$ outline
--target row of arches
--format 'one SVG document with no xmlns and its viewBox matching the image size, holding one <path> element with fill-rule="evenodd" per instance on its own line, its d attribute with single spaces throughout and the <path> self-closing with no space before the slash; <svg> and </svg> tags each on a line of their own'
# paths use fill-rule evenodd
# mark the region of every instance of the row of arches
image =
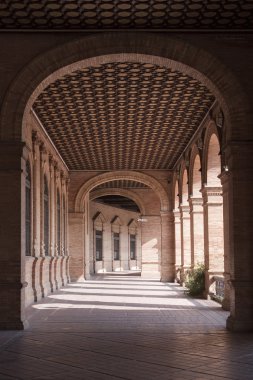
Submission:
<svg viewBox="0 0 253 380">
<path fill-rule="evenodd" d="M 114 271 L 133 270 L 141 269 L 141 244 L 140 227 L 137 222 L 138 214 L 134 212 L 130 212 L 123 210 L 117 210 L 113 207 L 99 204 L 93 201 L 90 206 L 92 215 L 92 224 L 90 238 L 90 273 L 101 273 Z M 119 215 L 113 213 L 117 211 Z"/>
<path fill-rule="evenodd" d="M 218 279 L 220 284 L 223 278 L 224 280 L 226 263 L 224 261 L 224 235 L 222 186 L 220 176 L 222 171 L 221 164 L 221 146 L 219 132 L 213 120 L 207 126 L 203 139 L 203 144 L 200 145 L 194 144 L 190 147 L 188 155 L 180 162 L 175 176 L 174 191 L 175 242 L 176 270 L 176 277 L 178 282 L 184 283 L 187 277 L 187 273 L 199 264 L 203 264 L 206 272 L 205 294 L 215 296 L 217 292 L 216 283 Z M 228 307 L 228 302 L 224 299 L 224 307 Z M 225 297 L 229 296 L 224 289 Z"/>
<path fill-rule="evenodd" d="M 24 185 L 25 235 L 24 249 L 25 261 L 24 268 L 26 288 L 25 289 L 25 304 L 28 305 L 64 285 L 69 281 L 68 260 L 69 262 L 67 225 L 68 221 L 68 183 L 67 172 L 61 164 L 58 158 L 54 153 L 51 146 L 43 139 L 43 134 L 34 129 L 31 132 L 31 137 L 28 141 L 29 147 L 26 151 L 24 157 L 25 161 L 24 168 Z"/>
</svg>

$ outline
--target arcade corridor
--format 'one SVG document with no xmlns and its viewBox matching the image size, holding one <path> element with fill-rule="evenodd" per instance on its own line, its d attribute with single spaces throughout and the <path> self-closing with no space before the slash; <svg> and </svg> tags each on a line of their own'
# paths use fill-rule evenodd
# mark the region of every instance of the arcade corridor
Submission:
<svg viewBox="0 0 253 380">
<path fill-rule="evenodd" d="M 33 380 L 51 379 L 112 380 L 121 379 L 134 380 L 197 379 L 201 380 L 222 379 L 252 379 L 253 368 L 252 359 L 252 334 L 233 334 L 225 330 L 225 323 L 228 313 L 222 310 L 218 304 L 212 301 L 188 298 L 184 293 L 183 288 L 176 284 L 167 284 L 123 273 L 93 276 L 91 280 L 80 283 L 73 283 L 40 302 L 29 307 L 29 329 L 18 333 L 0 332 L 0 380 L 14 379 Z"/>
</svg>

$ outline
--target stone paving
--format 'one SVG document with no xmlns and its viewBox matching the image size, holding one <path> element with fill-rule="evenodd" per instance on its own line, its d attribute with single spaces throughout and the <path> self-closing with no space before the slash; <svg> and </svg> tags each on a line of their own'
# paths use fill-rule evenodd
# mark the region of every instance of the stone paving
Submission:
<svg viewBox="0 0 253 380">
<path fill-rule="evenodd" d="M 114 380 L 118 379 L 133 380 L 177 380 L 192 379 L 196 380 L 235 379 L 241 380 L 253 379 L 253 334 L 233 334 L 225 331 L 225 322 L 228 312 L 223 312 L 217 302 L 188 298 L 181 287 L 176 284 L 165 284 L 155 280 L 148 280 L 135 276 L 115 274 L 97 276 L 86 282 L 71 284 L 29 308 L 29 317 L 30 327 L 22 332 L 0 332 L 0 380 L 16 379 L 29 380 Z"/>
</svg>

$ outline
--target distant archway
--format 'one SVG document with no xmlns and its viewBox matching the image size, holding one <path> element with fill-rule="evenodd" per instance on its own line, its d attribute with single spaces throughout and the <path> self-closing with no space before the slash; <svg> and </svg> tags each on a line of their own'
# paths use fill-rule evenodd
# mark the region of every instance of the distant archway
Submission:
<svg viewBox="0 0 253 380">
<path fill-rule="evenodd" d="M 78 192 L 76 196 L 75 203 L 75 212 L 84 212 L 84 206 L 85 198 L 89 193 L 90 191 L 96 187 L 106 182 L 117 180 L 130 180 L 142 183 L 146 185 L 152 189 L 158 196 L 160 200 L 161 206 L 161 211 L 170 211 L 170 206 L 168 196 L 163 186 L 153 177 L 149 175 L 140 172 L 130 171 L 115 171 L 98 175 L 92 178 L 82 185 Z"/>
<path fill-rule="evenodd" d="M 94 200 L 99 197 L 109 195 L 118 195 L 123 196 L 127 198 L 132 199 L 138 206 L 142 215 L 145 215 L 145 207 L 141 198 L 131 190 L 123 189 L 117 188 L 119 189 L 99 189 L 95 190 L 90 193 L 90 200 Z"/>
</svg>

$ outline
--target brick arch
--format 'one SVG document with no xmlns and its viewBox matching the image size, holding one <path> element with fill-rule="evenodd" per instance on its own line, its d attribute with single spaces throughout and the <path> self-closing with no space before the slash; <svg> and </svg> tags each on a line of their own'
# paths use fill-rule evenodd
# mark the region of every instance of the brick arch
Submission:
<svg viewBox="0 0 253 380">
<path fill-rule="evenodd" d="M 180 169 L 179 188 L 179 203 L 183 205 L 189 204 L 188 203 L 189 192 L 188 179 L 188 173 L 185 161 L 183 160 L 181 163 Z"/>
<path fill-rule="evenodd" d="M 115 59 L 115 55 L 120 55 L 120 59 L 143 59 L 159 65 L 172 67 L 197 79 L 205 85 L 214 95 L 222 107 L 227 125 L 227 138 L 235 137 L 243 139 L 253 134 L 251 126 L 253 117 L 249 99 L 244 92 L 239 82 L 227 68 L 211 54 L 188 43 L 170 36 L 162 36 L 158 34 L 130 33 L 124 32 L 119 35 L 118 33 L 106 33 L 84 37 L 75 40 L 61 45 L 42 54 L 34 59 L 24 67 L 11 84 L 5 96 L 0 114 L 0 135 L 2 140 L 21 139 L 27 115 L 34 101 L 38 95 L 51 81 L 55 80 L 65 73 L 73 70 L 76 64 L 91 59 L 98 63 L 101 57 L 105 59 Z M 237 127 L 240 122 L 240 129 Z"/>
<path fill-rule="evenodd" d="M 119 189 L 99 189 L 95 190 L 91 193 L 90 194 L 90 200 L 95 200 L 97 197 L 109 195 L 118 195 L 126 197 L 134 201 L 138 206 L 142 215 L 145 215 L 145 207 L 143 202 L 141 198 L 136 194 L 133 191 L 125 189 Z"/>
<path fill-rule="evenodd" d="M 217 129 L 215 123 L 211 121 L 207 129 L 204 140 L 203 157 L 203 182 L 209 186 L 221 186 L 221 181 L 216 177 L 221 174 L 221 154 L 219 137 Z"/>
<path fill-rule="evenodd" d="M 172 181 L 172 190 L 171 194 L 172 206 L 173 210 L 177 210 L 180 204 L 180 200 L 179 191 L 180 191 L 179 186 L 179 177 L 177 169 L 173 174 Z"/>
<path fill-rule="evenodd" d="M 75 212 L 80 212 L 84 211 L 84 206 L 85 198 L 90 191 L 96 187 L 104 183 L 116 180 L 130 180 L 142 183 L 146 185 L 152 189 L 158 196 L 160 200 L 161 207 L 161 211 L 169 211 L 169 201 L 168 196 L 165 190 L 161 184 L 153 177 L 149 175 L 142 173 L 134 171 L 115 171 L 113 172 L 103 173 L 92 178 L 82 185 L 77 194 L 75 200 Z"/>
<path fill-rule="evenodd" d="M 189 172 L 189 194 L 193 196 L 194 197 L 201 197 L 201 193 L 199 191 L 201 190 L 202 186 L 202 179 L 201 170 L 202 172 L 201 163 L 201 158 L 199 152 L 199 151 L 196 145 L 195 144 L 192 148 L 190 159 Z"/>
</svg>

